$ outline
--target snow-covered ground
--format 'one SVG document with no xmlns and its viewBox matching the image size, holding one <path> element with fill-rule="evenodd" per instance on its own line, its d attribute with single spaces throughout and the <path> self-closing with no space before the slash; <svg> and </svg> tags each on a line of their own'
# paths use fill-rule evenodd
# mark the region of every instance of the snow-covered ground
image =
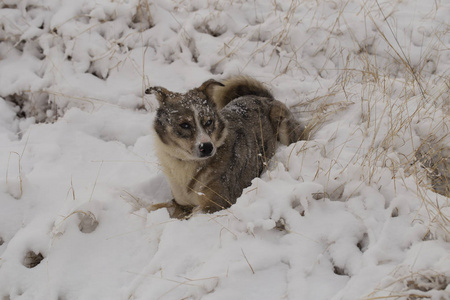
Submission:
<svg viewBox="0 0 450 300">
<path fill-rule="evenodd" d="M 450 167 L 450 87 L 450 1 L 280 0 L 95 0 L 4 0 L 0 2 L 0 299 L 55 299 L 303 299 L 450 299 Z M 147 212 L 148 205 L 171 200 L 171 194 L 153 151 L 152 123 L 157 103 L 153 96 L 143 96 L 146 87 L 157 84 L 178 92 L 190 89 L 210 78 L 220 80 L 235 74 L 251 75 L 268 85 L 278 100 L 285 102 L 311 130 L 311 139 L 279 148 L 267 171 L 253 182 L 230 209 L 212 214 L 198 214 L 187 220 L 171 219 L 165 209 Z"/>
</svg>

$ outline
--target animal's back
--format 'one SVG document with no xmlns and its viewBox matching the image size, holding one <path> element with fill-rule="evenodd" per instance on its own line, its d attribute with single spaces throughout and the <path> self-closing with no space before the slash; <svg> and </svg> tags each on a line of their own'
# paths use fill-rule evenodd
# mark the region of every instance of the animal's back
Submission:
<svg viewBox="0 0 450 300">
<path fill-rule="evenodd" d="M 233 100 L 222 109 L 221 113 L 227 122 L 228 130 L 228 137 L 227 141 L 218 154 L 218 157 L 228 156 L 224 168 L 224 172 L 221 177 L 225 185 L 229 187 L 229 197 L 234 200 L 240 196 L 243 189 L 249 186 L 253 178 L 260 176 L 265 166 L 275 152 L 277 140 L 276 134 L 273 127 L 270 119 L 271 99 L 266 97 L 250 96 L 244 96 Z"/>
<path fill-rule="evenodd" d="M 252 78 L 243 76 L 237 76 L 226 80 L 223 87 L 215 87 L 214 100 L 218 107 L 221 115 L 225 120 L 227 125 L 227 138 L 225 143 L 218 151 L 210 166 L 215 170 L 214 175 L 209 177 L 209 181 L 207 185 L 211 190 L 220 191 L 220 196 L 215 198 L 215 202 L 220 207 L 227 207 L 234 203 L 241 194 L 243 189 L 251 185 L 251 181 L 260 175 L 274 154 L 278 140 L 285 144 L 297 141 L 301 136 L 303 128 L 293 117 L 286 106 L 273 98 L 269 90 L 260 82 Z"/>
</svg>

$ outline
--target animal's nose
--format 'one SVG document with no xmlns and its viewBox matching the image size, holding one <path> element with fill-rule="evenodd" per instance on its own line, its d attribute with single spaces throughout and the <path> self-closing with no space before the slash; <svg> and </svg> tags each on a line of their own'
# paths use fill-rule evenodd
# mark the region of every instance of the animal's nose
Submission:
<svg viewBox="0 0 450 300">
<path fill-rule="evenodd" d="M 205 143 L 201 143 L 199 146 L 200 156 L 203 157 L 211 156 L 212 153 L 214 148 L 213 144 L 209 142 Z"/>
</svg>

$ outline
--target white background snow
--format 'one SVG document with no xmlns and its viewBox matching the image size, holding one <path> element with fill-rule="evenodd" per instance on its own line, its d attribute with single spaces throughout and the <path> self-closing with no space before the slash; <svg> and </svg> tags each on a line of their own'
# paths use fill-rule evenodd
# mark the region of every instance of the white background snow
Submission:
<svg viewBox="0 0 450 300">
<path fill-rule="evenodd" d="M 448 195 L 436 193 L 427 168 L 415 153 L 422 146 L 443 151 L 449 146 L 450 0 L 365 1 L 361 0 L 310 1 L 282 0 L 128 0 L 4 0 L 0 2 L 0 300 L 25 299 L 313 299 L 450 299 L 450 205 Z M 220 80 L 239 73 L 252 76 L 265 83 L 279 100 L 285 102 L 311 130 L 311 139 L 287 146 L 280 146 L 267 171 L 248 188 L 230 209 L 212 214 L 198 214 L 187 220 L 171 219 L 165 209 L 147 212 L 147 205 L 171 200 L 170 190 L 154 155 L 152 129 L 157 104 L 153 96 L 143 96 L 146 87 L 158 84 L 174 91 L 185 91 L 210 78 Z"/>
</svg>

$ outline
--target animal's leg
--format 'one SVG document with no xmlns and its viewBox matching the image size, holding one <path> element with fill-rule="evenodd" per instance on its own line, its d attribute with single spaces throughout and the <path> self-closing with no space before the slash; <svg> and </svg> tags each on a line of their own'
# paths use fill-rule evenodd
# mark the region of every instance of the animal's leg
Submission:
<svg viewBox="0 0 450 300">
<path fill-rule="evenodd" d="M 147 207 L 147 209 L 149 212 L 157 210 L 162 208 L 166 208 L 169 212 L 170 217 L 173 218 L 182 219 L 186 219 L 190 217 L 192 212 L 192 207 L 179 205 L 175 200 L 171 200 L 171 201 L 163 203 L 153 204 Z"/>
</svg>

